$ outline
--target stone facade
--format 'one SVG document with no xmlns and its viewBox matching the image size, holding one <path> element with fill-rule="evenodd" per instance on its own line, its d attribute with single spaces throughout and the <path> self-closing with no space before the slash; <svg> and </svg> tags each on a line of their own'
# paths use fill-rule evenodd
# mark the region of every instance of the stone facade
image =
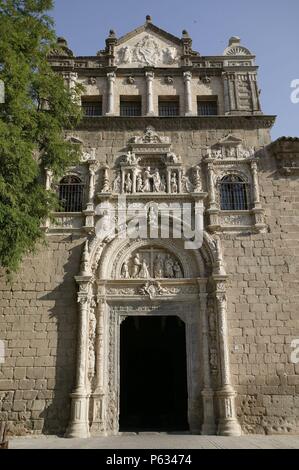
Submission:
<svg viewBox="0 0 299 470">
<path fill-rule="evenodd" d="M 91 434 L 116 434 L 119 428 L 119 331 L 123 320 L 129 316 L 170 315 L 174 312 L 186 325 L 189 430 L 194 433 L 232 435 L 243 433 L 297 433 L 299 426 L 299 365 L 291 362 L 292 340 L 299 338 L 298 303 L 298 195 L 299 139 L 282 138 L 271 144 L 270 130 L 275 118 L 261 113 L 254 56 L 233 37 L 222 56 L 204 57 L 192 50 L 192 41 L 184 30 L 181 40 L 157 28 L 148 16 L 145 25 L 120 39 L 111 31 L 104 50 L 95 57 L 75 57 L 63 39 L 49 58 L 55 70 L 63 74 L 69 88 L 76 81 L 85 85 L 82 103 L 101 103 L 101 116 L 86 116 L 75 133 L 66 132 L 66 136 L 82 147 L 82 162 L 77 168 L 70 168 L 69 174 L 79 178 L 85 189 L 82 211 L 56 213 L 56 223 L 46 223 L 47 246 L 41 246 L 35 255 L 24 259 L 22 268 L 10 284 L 2 277 L 0 287 L 0 337 L 5 343 L 5 361 L 0 366 L 0 418 L 9 422 L 13 432 L 65 433 L 70 437 L 87 437 Z M 203 244 L 199 249 L 185 250 L 184 240 L 146 237 L 134 240 L 118 237 L 131 220 L 114 213 L 119 195 L 126 196 L 126 204 L 145 205 L 153 230 L 160 220 L 155 211 L 157 204 L 190 203 L 194 221 L 197 214 L 204 213 Z M 247 207 L 226 207 L 221 195 L 223 180 L 232 174 L 246 190 Z M 141 99 L 141 116 L 121 116 L 121 99 Z M 159 102 L 179 97 L 178 116 L 159 116 Z M 218 111 L 213 115 L 198 115 L 197 103 L 215 100 Z M 60 184 L 48 173 L 45 184 L 50 188 Z M 114 222 L 117 228 L 116 234 L 111 230 Z"/>
</svg>

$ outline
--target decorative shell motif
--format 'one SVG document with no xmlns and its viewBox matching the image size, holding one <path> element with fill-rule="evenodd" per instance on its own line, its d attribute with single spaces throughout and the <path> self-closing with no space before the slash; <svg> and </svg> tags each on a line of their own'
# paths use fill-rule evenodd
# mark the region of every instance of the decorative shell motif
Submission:
<svg viewBox="0 0 299 470">
<path fill-rule="evenodd" d="M 226 49 L 224 55 L 229 56 L 244 56 L 251 55 L 250 51 L 246 48 L 242 46 L 236 46 Z"/>
</svg>

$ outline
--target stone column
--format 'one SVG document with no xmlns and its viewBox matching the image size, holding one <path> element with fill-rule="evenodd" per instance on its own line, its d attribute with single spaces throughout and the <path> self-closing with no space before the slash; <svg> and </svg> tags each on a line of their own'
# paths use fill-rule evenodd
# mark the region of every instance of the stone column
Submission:
<svg viewBox="0 0 299 470">
<path fill-rule="evenodd" d="M 210 206 L 209 209 L 216 209 L 216 197 L 214 179 L 214 171 L 213 164 L 211 161 L 207 166 L 208 177 L 209 195 Z"/>
<path fill-rule="evenodd" d="M 260 208 L 261 206 L 260 196 L 258 179 L 258 175 L 257 162 L 254 161 L 252 162 L 251 163 L 252 177 L 253 181 L 253 199 L 255 208 Z"/>
<path fill-rule="evenodd" d="M 152 72 L 146 72 L 145 77 L 146 75 L 147 93 L 147 102 L 146 115 L 149 116 L 154 115 L 154 111 L 153 94 L 153 89 L 154 73 Z"/>
<path fill-rule="evenodd" d="M 220 292 L 216 291 L 218 339 L 219 349 L 220 375 L 221 386 L 217 393 L 219 408 L 219 415 L 218 434 L 226 436 L 239 436 L 242 434 L 240 425 L 237 420 L 235 406 L 235 398 L 236 394 L 231 384 L 228 337 L 227 322 L 227 315 L 226 296 L 224 292 Z"/>
<path fill-rule="evenodd" d="M 92 395 L 93 403 L 93 420 L 91 429 L 97 432 L 105 432 L 105 346 L 104 342 L 105 334 L 105 323 L 106 307 L 107 307 L 105 294 L 106 290 L 105 284 L 99 286 L 99 293 L 97 299 L 97 313 L 96 342 L 96 352 L 95 375 L 95 388 Z"/>
<path fill-rule="evenodd" d="M 80 290 L 78 296 L 79 309 L 78 324 L 77 354 L 76 371 L 76 383 L 75 388 L 71 396 L 72 401 L 71 406 L 71 419 L 66 433 L 66 437 L 73 438 L 87 438 L 90 436 L 89 429 L 89 419 L 88 415 L 89 401 L 89 389 L 87 376 L 88 374 L 88 324 L 89 318 L 88 318 L 91 299 L 89 291 L 90 289 L 90 282 L 93 276 L 86 276 L 82 277 L 77 277 L 76 280 L 80 286 Z"/>
<path fill-rule="evenodd" d="M 209 341 L 209 324 L 207 308 L 207 300 L 208 294 L 204 293 L 199 293 L 200 303 L 200 312 L 202 340 L 203 364 L 203 389 L 201 393 L 203 401 L 203 421 L 201 433 L 203 435 L 214 435 L 215 432 L 214 399 L 214 393 L 211 384 L 211 379 Z M 199 287 L 203 287 L 200 284 Z"/>
<path fill-rule="evenodd" d="M 192 76 L 191 72 L 184 72 L 185 93 L 185 115 L 188 116 L 192 115 L 192 99 L 191 82 Z"/>
<path fill-rule="evenodd" d="M 132 193 L 135 194 L 136 192 L 137 176 L 137 169 L 138 168 L 134 167 L 132 169 Z"/>
<path fill-rule="evenodd" d="M 171 182 L 172 168 L 169 168 L 168 166 L 167 171 L 167 193 L 170 194 L 171 192 Z"/>
<path fill-rule="evenodd" d="M 107 111 L 106 115 L 114 115 L 114 87 L 115 79 L 116 77 L 114 72 L 107 74 L 108 84 L 108 94 L 107 107 Z"/>
</svg>

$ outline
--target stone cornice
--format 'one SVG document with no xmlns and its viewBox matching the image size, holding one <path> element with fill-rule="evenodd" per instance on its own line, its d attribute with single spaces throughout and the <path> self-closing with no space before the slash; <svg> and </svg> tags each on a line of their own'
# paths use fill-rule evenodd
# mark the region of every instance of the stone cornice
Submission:
<svg viewBox="0 0 299 470">
<path fill-rule="evenodd" d="M 104 116 L 97 118 L 84 118 L 76 130 L 99 130 L 122 131 L 143 130 L 148 126 L 153 126 L 158 131 L 171 131 L 194 130 L 198 131 L 204 129 L 271 129 L 275 122 L 276 116 L 262 115 L 236 115 L 232 116 L 202 117 L 197 116 L 179 117 L 145 117 L 147 116 L 136 117 Z"/>
</svg>

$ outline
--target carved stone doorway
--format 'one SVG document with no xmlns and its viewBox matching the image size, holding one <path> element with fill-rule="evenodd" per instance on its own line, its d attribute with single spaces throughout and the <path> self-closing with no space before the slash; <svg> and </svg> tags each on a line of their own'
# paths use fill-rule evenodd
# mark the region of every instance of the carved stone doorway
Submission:
<svg viewBox="0 0 299 470">
<path fill-rule="evenodd" d="M 189 429 L 187 415 L 188 409 L 186 341 L 185 323 L 178 317 L 174 316 L 130 316 L 122 323 L 120 334 L 120 431 L 184 431 Z"/>
</svg>

